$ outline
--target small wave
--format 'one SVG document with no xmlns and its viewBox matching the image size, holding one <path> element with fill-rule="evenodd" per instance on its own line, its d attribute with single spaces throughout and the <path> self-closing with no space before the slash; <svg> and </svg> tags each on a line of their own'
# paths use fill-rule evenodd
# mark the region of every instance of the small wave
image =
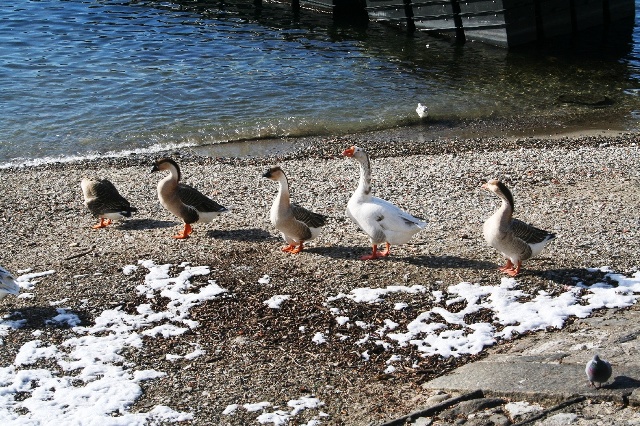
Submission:
<svg viewBox="0 0 640 426">
<path fill-rule="evenodd" d="M 102 153 L 93 152 L 81 155 L 63 156 L 52 156 L 32 159 L 18 158 L 0 164 L 0 169 L 17 168 L 31 167 L 56 163 L 71 163 L 80 161 L 93 160 L 101 158 L 120 158 L 129 156 L 135 154 L 153 154 L 153 153 L 197 146 L 199 144 L 192 142 L 186 142 L 184 143 L 172 143 L 156 144 L 148 147 L 129 150 L 117 151 L 110 151 Z"/>
</svg>

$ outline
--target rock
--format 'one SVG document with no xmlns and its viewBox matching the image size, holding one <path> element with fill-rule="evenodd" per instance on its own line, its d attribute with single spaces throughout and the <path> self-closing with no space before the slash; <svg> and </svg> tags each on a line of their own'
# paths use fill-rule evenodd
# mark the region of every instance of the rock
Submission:
<svg viewBox="0 0 640 426">
<path fill-rule="evenodd" d="M 634 407 L 640 406 L 640 388 L 636 388 L 630 395 L 628 399 L 631 406 L 636 406 Z"/>
<path fill-rule="evenodd" d="M 463 416 L 466 418 L 470 415 L 477 412 L 495 407 L 506 403 L 505 400 L 498 398 L 481 398 L 473 400 L 463 401 L 456 406 L 442 413 L 441 418 L 450 421 L 458 417 Z"/>
<path fill-rule="evenodd" d="M 494 414 L 488 418 L 490 424 L 497 426 L 507 426 L 511 424 L 511 421 L 505 416 L 501 414 Z"/>
<path fill-rule="evenodd" d="M 576 422 L 578 418 L 577 414 L 569 413 L 561 413 L 548 417 L 544 423 L 545 426 L 554 426 L 569 425 Z"/>
<path fill-rule="evenodd" d="M 428 398 L 426 402 L 427 402 L 427 405 L 435 405 L 444 401 L 451 398 L 451 395 L 450 395 L 446 393 L 442 393 L 440 394 L 434 395 Z"/>
</svg>

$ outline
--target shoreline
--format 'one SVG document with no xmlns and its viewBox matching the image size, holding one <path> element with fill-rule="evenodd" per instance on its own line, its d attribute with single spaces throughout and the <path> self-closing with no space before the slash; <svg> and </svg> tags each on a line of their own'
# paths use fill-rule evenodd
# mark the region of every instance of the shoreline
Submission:
<svg viewBox="0 0 640 426">
<path fill-rule="evenodd" d="M 608 122 L 601 116 L 595 116 L 596 112 L 591 111 L 575 117 L 521 117 L 474 119 L 465 119 L 458 121 L 442 121 L 429 118 L 420 123 L 391 128 L 336 135 L 270 137 L 250 140 L 228 141 L 202 145 L 196 145 L 152 147 L 102 153 L 91 153 L 69 156 L 26 159 L 13 159 L 0 165 L 0 170 L 94 161 L 124 159 L 132 157 L 156 158 L 172 152 L 188 153 L 196 156 L 245 160 L 259 159 L 302 158 L 306 155 L 317 155 L 318 148 L 313 145 L 321 146 L 333 139 L 349 139 L 365 143 L 369 141 L 379 143 L 388 140 L 403 144 L 447 144 L 451 142 L 461 142 L 465 146 L 465 141 L 481 139 L 485 142 L 484 148 L 498 149 L 501 143 L 507 148 L 518 142 L 527 141 L 537 141 L 543 146 L 553 146 L 553 141 L 568 140 L 581 140 L 604 137 L 613 138 L 640 133 L 640 128 L 628 121 L 613 120 Z M 431 147 L 428 152 L 439 152 Z"/>
<path fill-rule="evenodd" d="M 34 339 L 33 330 L 42 332 L 40 339 L 56 345 L 75 334 L 68 326 L 45 325 L 59 307 L 76 313 L 84 325 L 92 325 L 108 307 L 134 315 L 144 303 L 156 310 L 164 309 L 166 298 L 158 295 L 148 298 L 137 289 L 146 282 L 142 269 L 127 276 L 123 268 L 143 260 L 172 265 L 170 271 L 178 273 L 182 262 L 209 266 L 209 275 L 193 279 L 199 289 L 212 279 L 230 295 L 192 307 L 190 316 L 199 326 L 179 336 L 144 338 L 142 348 L 131 347 L 121 352 L 136 369 L 160 370 L 167 376 L 140 383 L 142 394 L 130 408 L 132 412 L 147 412 L 160 403 L 195 415 L 190 424 L 247 424 L 256 419 L 250 412 L 223 417 L 223 410 L 232 404 L 271 401 L 282 405 L 282 395 L 292 398 L 311 393 L 322 400 L 330 417 L 321 423 L 332 425 L 364 425 L 404 415 L 428 398 L 419 384 L 481 357 L 483 353 L 453 358 L 421 357 L 414 347 L 393 348 L 403 358 L 394 374 L 384 374 L 390 354 L 372 341 L 359 345 L 354 343 L 364 331 L 339 325 L 326 304 L 329 298 L 356 288 L 421 285 L 434 292 L 464 282 L 498 286 L 503 278 L 495 269 L 503 259 L 483 242 L 481 224 L 495 208 L 497 199 L 479 189 L 481 181 L 495 177 L 505 180 L 516 198 L 518 217 L 559 235 L 540 257 L 527 261 L 518 282 L 523 291 L 560 294 L 579 280 L 588 286 L 601 281 L 605 274 L 587 269 L 608 266 L 621 273 L 640 267 L 640 182 L 638 133 L 594 134 L 546 139 L 534 136 L 513 139 L 488 137 L 426 139 L 422 129 L 396 129 L 390 132 L 304 139 L 295 152 L 261 158 L 204 157 L 192 152 L 169 152 L 1 170 L 0 228 L 9 238 L 0 255 L 0 264 L 9 270 L 56 271 L 38 281 L 28 298 L 5 298 L 0 308 L 11 320 L 24 319 L 26 326 L 8 331 L 0 348 L 0 361 L 10 366 L 21 347 Z M 353 143 L 364 146 L 372 156 L 374 193 L 429 221 L 429 225 L 406 245 L 394 247 L 391 258 L 367 263 L 357 258 L 370 250 L 367 238 L 344 216 L 344 207 L 357 182 L 357 166 L 339 154 Z M 149 174 L 152 158 L 169 154 L 181 164 L 184 180 L 233 210 L 210 224 L 196 224 L 191 238 L 180 242 L 170 238 L 182 225 L 159 205 L 155 192 L 159 174 Z M 281 253 L 282 240 L 269 223 L 268 211 L 277 187 L 259 176 L 267 165 L 280 164 L 289 176 L 294 201 L 331 217 L 326 230 L 299 255 Z M 79 183 L 82 177 L 94 175 L 110 179 L 139 211 L 133 218 L 102 230 L 90 229 L 95 222 L 83 205 Z M 338 305 L 352 318 L 380 327 L 389 317 L 403 327 L 435 303 L 431 295 L 389 295 L 389 302 L 409 304 L 407 310 L 395 311 L 392 304 Z M 200 347 L 205 355 L 192 359 L 167 360 L 167 354 L 188 352 Z M 291 295 L 279 310 L 270 309 L 263 303 L 275 295 Z M 312 342 L 314 332 L 332 337 L 326 346 Z M 52 361 L 40 358 L 30 367 L 49 367 Z M 367 350 L 371 357 L 366 363 L 359 355 Z M 340 340 L 337 334 L 353 335 L 352 339 Z"/>
</svg>

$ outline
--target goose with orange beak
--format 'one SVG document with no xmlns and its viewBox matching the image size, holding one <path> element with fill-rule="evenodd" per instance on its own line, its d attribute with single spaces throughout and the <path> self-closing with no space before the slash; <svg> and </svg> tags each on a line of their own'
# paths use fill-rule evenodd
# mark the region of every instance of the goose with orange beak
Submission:
<svg viewBox="0 0 640 426">
<path fill-rule="evenodd" d="M 277 182 L 279 187 L 278 192 L 273 202 L 270 212 L 270 220 L 275 228 L 279 230 L 287 245 L 282 248 L 282 251 L 294 254 L 298 253 L 304 249 L 304 242 L 314 239 L 320 234 L 321 227 L 325 226 L 327 217 L 304 208 L 297 204 L 291 203 L 288 180 L 284 172 L 281 167 L 277 166 L 269 169 L 263 174 L 263 177 Z"/>
<path fill-rule="evenodd" d="M 369 236 L 372 247 L 372 253 L 361 257 L 364 261 L 389 256 L 391 245 L 406 244 L 413 235 L 426 227 L 427 223 L 402 210 L 395 205 L 387 201 L 373 196 L 371 185 L 371 172 L 369 156 L 365 150 L 355 145 L 343 151 L 343 155 L 354 159 L 359 163 L 360 175 L 358 186 L 348 202 L 346 212 L 347 216 Z M 382 251 L 378 251 L 378 245 L 385 243 L 386 248 Z"/>
<path fill-rule="evenodd" d="M 494 193 L 501 199 L 501 204 L 491 217 L 484 222 L 483 229 L 483 235 L 488 245 L 500 252 L 506 259 L 506 265 L 498 269 L 512 277 L 518 276 L 523 261 L 539 255 L 546 245 L 555 238 L 555 234 L 545 231 L 513 218 L 514 206 L 514 201 L 512 193 L 501 181 L 493 179 L 483 184 L 482 188 Z"/>
<path fill-rule="evenodd" d="M 184 222 L 184 230 L 173 237 L 177 239 L 187 239 L 192 232 L 191 224 L 199 222 L 210 222 L 219 215 L 228 212 L 228 209 L 201 193 L 197 189 L 180 182 L 181 176 L 180 168 L 176 162 L 169 158 L 163 158 L 154 162 L 151 172 L 162 171 L 170 172 L 167 176 L 159 181 L 157 188 L 158 197 L 160 202 L 165 208 Z"/>
</svg>

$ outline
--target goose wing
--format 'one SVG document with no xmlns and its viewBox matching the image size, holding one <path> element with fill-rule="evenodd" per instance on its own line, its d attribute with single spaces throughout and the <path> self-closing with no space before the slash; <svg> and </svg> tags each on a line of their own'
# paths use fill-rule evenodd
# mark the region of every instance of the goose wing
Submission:
<svg viewBox="0 0 640 426">
<path fill-rule="evenodd" d="M 2 267 L 0 267 L 0 293 L 7 294 L 15 294 L 13 295 L 19 294 L 19 287 L 11 273 Z"/>
<path fill-rule="evenodd" d="M 185 184 L 179 184 L 177 190 L 179 198 L 185 205 L 190 206 L 201 212 L 218 212 L 223 213 L 228 209 L 201 193 L 196 189 Z"/>
<path fill-rule="evenodd" d="M 405 232 L 413 230 L 417 227 L 421 229 L 426 226 L 426 222 L 419 219 L 404 211 L 392 203 L 382 199 L 375 197 L 372 200 L 375 205 L 379 206 L 375 210 L 375 219 L 383 228 L 397 232 Z"/>
<path fill-rule="evenodd" d="M 549 232 L 535 227 L 517 219 L 513 219 L 511 225 L 511 229 L 514 235 L 529 244 L 537 244 L 555 238 L 555 234 Z"/>
<path fill-rule="evenodd" d="M 107 179 L 98 180 L 92 181 L 90 185 L 90 193 L 93 197 L 87 200 L 87 206 L 92 213 L 92 214 L 97 215 L 107 213 L 129 213 L 137 210 L 136 208 L 131 206 L 128 200 L 127 200 L 121 195 L 113 184 Z"/>
<path fill-rule="evenodd" d="M 295 203 L 291 203 L 291 208 L 294 218 L 302 222 L 311 228 L 319 228 L 325 225 L 328 217 L 311 211 Z"/>
</svg>

